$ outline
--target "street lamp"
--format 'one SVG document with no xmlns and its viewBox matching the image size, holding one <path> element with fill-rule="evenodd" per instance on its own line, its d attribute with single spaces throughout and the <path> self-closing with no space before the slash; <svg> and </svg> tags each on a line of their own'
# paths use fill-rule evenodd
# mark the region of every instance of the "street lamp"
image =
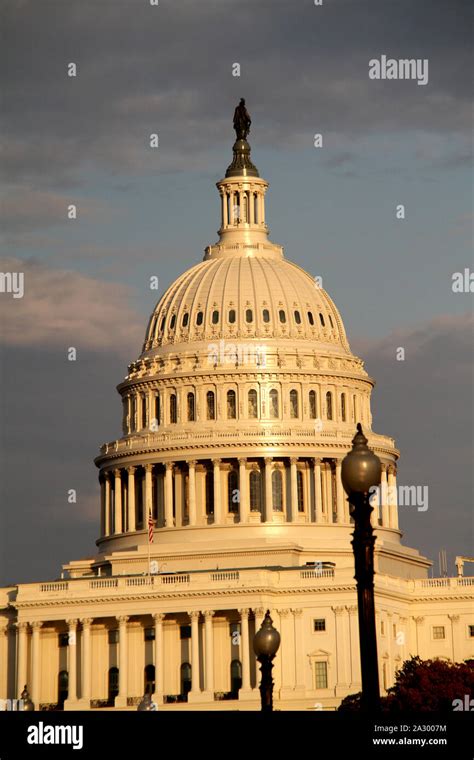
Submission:
<svg viewBox="0 0 474 760">
<path fill-rule="evenodd" d="M 21 694 L 21 702 L 23 711 L 34 711 L 35 708 L 27 689 L 27 685 L 25 684 L 24 688 Z"/>
<path fill-rule="evenodd" d="M 343 487 L 353 508 L 352 513 L 355 525 L 352 543 L 355 562 L 355 577 L 357 584 L 358 612 L 362 683 L 362 707 L 368 711 L 377 711 L 380 707 L 380 701 L 374 599 L 374 567 L 373 563 L 375 538 L 370 517 L 373 509 L 370 504 L 369 489 L 380 484 L 381 476 L 381 460 L 367 447 L 367 440 L 362 431 L 362 425 L 357 423 L 357 432 L 352 441 L 353 445 L 352 449 L 342 461 L 341 476 Z"/>
<path fill-rule="evenodd" d="M 280 645 L 280 634 L 272 625 L 273 622 L 268 609 L 260 628 L 255 634 L 253 642 L 254 651 L 260 664 L 261 678 L 260 688 L 261 700 L 261 710 L 264 712 L 269 712 L 273 710 L 273 681 L 272 677 L 273 661 Z"/>
</svg>

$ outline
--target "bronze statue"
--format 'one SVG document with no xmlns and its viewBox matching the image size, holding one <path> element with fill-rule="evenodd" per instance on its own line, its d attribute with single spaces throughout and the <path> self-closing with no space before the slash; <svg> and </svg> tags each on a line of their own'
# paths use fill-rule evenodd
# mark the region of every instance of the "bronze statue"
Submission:
<svg viewBox="0 0 474 760">
<path fill-rule="evenodd" d="M 245 99 L 241 97 L 239 105 L 235 108 L 233 120 L 233 126 L 236 132 L 237 140 L 245 140 L 250 131 L 251 119 L 245 105 Z"/>
</svg>

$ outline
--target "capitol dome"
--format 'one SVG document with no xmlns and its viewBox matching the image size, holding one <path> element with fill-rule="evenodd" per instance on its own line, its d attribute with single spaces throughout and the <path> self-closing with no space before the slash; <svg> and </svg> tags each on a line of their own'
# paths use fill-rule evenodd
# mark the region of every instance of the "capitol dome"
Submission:
<svg viewBox="0 0 474 760">
<path fill-rule="evenodd" d="M 148 541 L 148 515 L 152 515 L 155 538 L 152 550 L 158 562 L 177 569 L 213 567 L 217 562 L 260 566 L 272 556 L 275 564 L 327 557 L 328 549 L 350 556 L 351 518 L 340 478 L 341 461 L 350 447 L 357 422 L 361 422 L 371 445 L 383 462 L 382 484 L 395 485 L 397 452 L 393 439 L 373 432 L 370 399 L 373 383 L 360 359 L 351 352 L 339 312 L 318 280 L 284 257 L 283 248 L 269 240 L 265 214 L 265 196 L 268 186 L 251 160 L 247 139 L 237 139 L 233 147 L 233 160 L 217 186 L 220 198 L 219 240 L 205 249 L 204 259 L 183 273 L 164 293 L 151 315 L 141 353 L 128 367 L 128 374 L 118 388 L 123 404 L 123 437 L 103 445 L 97 461 L 102 496 L 100 550 L 104 564 L 107 554 L 120 552 L 124 572 L 141 566 Z M 400 540 L 397 505 L 377 504 L 372 518 L 381 538 L 391 545 L 391 562 Z"/>
</svg>

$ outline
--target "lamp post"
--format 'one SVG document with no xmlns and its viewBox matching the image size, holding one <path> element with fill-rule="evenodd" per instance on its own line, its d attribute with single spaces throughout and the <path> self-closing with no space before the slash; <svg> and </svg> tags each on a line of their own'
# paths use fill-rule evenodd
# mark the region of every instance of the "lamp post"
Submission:
<svg viewBox="0 0 474 760">
<path fill-rule="evenodd" d="M 353 508 L 352 513 L 355 525 L 352 543 L 355 562 L 355 577 L 357 584 L 358 612 L 362 683 L 362 706 L 364 710 L 372 712 L 379 710 L 380 702 L 374 599 L 374 548 L 375 538 L 370 518 L 372 510 L 369 499 L 369 488 L 380 485 L 381 475 L 381 460 L 367 447 L 367 440 L 362 431 L 362 425 L 357 423 L 357 432 L 352 441 L 353 448 L 342 461 L 341 476 L 343 487 Z"/>
<path fill-rule="evenodd" d="M 30 697 L 26 683 L 21 694 L 21 702 L 23 711 L 34 711 L 35 707 Z"/>
<path fill-rule="evenodd" d="M 261 710 L 264 712 L 269 712 L 273 710 L 273 681 L 272 677 L 273 661 L 280 645 L 280 634 L 272 625 L 273 622 L 268 609 L 260 629 L 256 632 L 253 642 L 254 651 L 260 664 L 261 678 L 260 688 L 261 700 Z"/>
</svg>

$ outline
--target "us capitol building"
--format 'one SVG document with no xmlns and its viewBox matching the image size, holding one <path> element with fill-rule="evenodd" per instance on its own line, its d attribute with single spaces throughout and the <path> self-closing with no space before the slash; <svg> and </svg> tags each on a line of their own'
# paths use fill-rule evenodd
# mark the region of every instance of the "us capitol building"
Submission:
<svg viewBox="0 0 474 760">
<path fill-rule="evenodd" d="M 361 690 L 354 562 L 351 544 L 352 521 L 340 477 L 342 459 L 350 448 L 357 421 L 361 422 L 370 446 L 382 460 L 382 485 L 396 486 L 398 450 L 393 439 L 372 431 L 371 394 L 374 383 L 350 348 L 341 317 L 331 298 L 310 274 L 284 257 L 282 247 L 269 241 L 264 200 L 268 186 L 252 162 L 247 137 L 250 120 L 242 102 L 234 118 L 237 138 L 225 177 L 217 183 L 221 216 L 218 242 L 206 248 L 204 258 L 181 275 L 166 291 L 151 315 L 141 353 L 118 388 L 123 408 L 123 436 L 102 446 L 97 460 L 100 488 L 100 531 L 96 555 L 65 564 L 60 580 L 15 585 L 0 589 L 0 699 L 19 698 L 26 684 L 36 709 L 135 709 L 145 692 L 151 693 L 160 710 L 260 710 L 259 673 L 251 643 L 268 607 L 282 640 L 274 665 L 274 709 L 335 709 L 344 696 Z M 459 662 L 474 657 L 473 577 L 428 578 L 431 562 L 417 551 L 402 544 L 396 500 L 381 498 L 374 509 L 375 543 L 375 596 L 381 689 L 392 686 L 396 671 L 411 654 Z M 153 513 L 154 538 L 149 544 L 147 511 Z"/>
</svg>

